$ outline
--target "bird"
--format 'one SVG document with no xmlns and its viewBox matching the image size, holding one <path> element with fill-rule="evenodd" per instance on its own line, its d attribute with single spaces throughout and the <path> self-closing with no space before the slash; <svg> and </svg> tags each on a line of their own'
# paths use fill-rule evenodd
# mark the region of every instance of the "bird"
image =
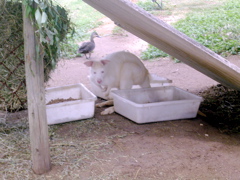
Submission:
<svg viewBox="0 0 240 180">
<path fill-rule="evenodd" d="M 100 37 L 97 32 L 94 31 L 91 35 L 90 40 L 90 41 L 82 43 L 83 44 L 79 47 L 78 52 L 79 53 L 81 53 L 85 55 L 86 59 L 89 59 L 91 56 L 91 52 L 94 50 L 95 46 L 94 38 L 97 37 L 101 38 Z M 87 54 L 89 54 L 89 57 L 87 57 Z"/>
</svg>

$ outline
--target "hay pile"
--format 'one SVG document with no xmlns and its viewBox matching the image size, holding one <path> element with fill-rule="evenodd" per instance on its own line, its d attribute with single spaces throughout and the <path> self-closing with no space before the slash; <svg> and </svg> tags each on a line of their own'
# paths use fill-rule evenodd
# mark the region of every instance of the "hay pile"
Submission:
<svg viewBox="0 0 240 180">
<path fill-rule="evenodd" d="M 12 111 L 21 109 L 26 107 L 26 91 L 24 63 L 24 51 L 23 30 L 22 7 L 22 3 L 17 3 L 7 2 L 6 4 L 2 4 L 1 8 L 0 25 L 1 23 L 0 30 L 0 85 L 0 103 L 2 108 Z"/>
<path fill-rule="evenodd" d="M 240 131 L 240 91 L 233 90 L 228 88 L 221 85 L 217 85 L 210 88 L 202 92 L 200 92 L 200 94 L 204 99 L 200 107 L 200 111 L 207 115 L 206 116 L 205 121 L 206 121 L 213 126 L 217 127 L 221 132 L 230 134 L 231 133 L 239 133 Z"/>
<path fill-rule="evenodd" d="M 110 152 L 115 150 L 108 151 L 109 145 L 113 144 L 112 139 L 117 138 L 121 139 L 129 134 L 124 131 L 118 132 L 117 134 L 113 133 L 100 139 L 92 138 L 92 135 L 102 137 L 102 133 L 115 132 L 116 128 L 106 121 L 100 121 L 96 119 L 89 119 L 86 121 L 69 122 L 68 124 L 62 124 L 49 126 L 50 145 L 51 159 L 51 163 L 54 169 L 59 168 L 60 171 L 57 171 L 48 175 L 38 175 L 34 174 L 31 168 L 32 163 L 31 156 L 29 130 L 29 124 L 27 118 L 22 118 L 15 122 L 7 121 L 7 123 L 0 123 L 0 134 L 2 138 L 0 138 L 0 161 L 0 175 L 1 179 L 22 179 L 26 180 L 35 179 L 79 179 L 79 171 L 87 170 L 89 163 L 96 159 L 96 153 Z M 97 177 L 101 176 L 103 174 L 93 174 Z M 65 132 L 66 127 L 72 129 Z M 103 179 L 101 178 L 93 178 L 96 179 Z M 85 138 L 81 136 L 84 134 Z M 80 136 L 82 140 L 79 140 Z"/>
<path fill-rule="evenodd" d="M 0 30 L 0 110 L 7 110 L 11 112 L 23 109 L 26 109 L 27 105 L 26 88 L 25 78 L 24 51 L 23 27 L 22 8 L 22 2 L 1 1 L 0 6 L 0 25 L 1 23 Z M 49 73 L 55 68 L 57 61 L 59 52 L 58 52 L 55 44 L 52 46 L 45 45 L 49 47 L 55 51 L 55 55 L 51 52 L 46 47 L 45 51 L 44 62 L 45 66 L 44 70 L 45 80 L 46 82 L 49 78 Z M 59 6 L 52 6 L 57 9 L 59 14 L 53 12 L 51 18 L 57 18 L 53 15 L 61 16 L 61 17 L 58 23 L 62 23 L 66 28 L 65 30 L 60 26 L 55 28 L 57 29 L 60 28 L 59 33 L 59 37 L 60 41 L 64 41 L 70 25 L 70 21 L 65 10 Z M 48 55 L 53 54 L 54 56 L 54 60 Z"/>
</svg>

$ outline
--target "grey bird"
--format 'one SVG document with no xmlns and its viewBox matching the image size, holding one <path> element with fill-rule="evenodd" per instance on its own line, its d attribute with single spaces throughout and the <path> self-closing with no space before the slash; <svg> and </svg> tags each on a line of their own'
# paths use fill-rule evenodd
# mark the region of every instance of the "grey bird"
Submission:
<svg viewBox="0 0 240 180">
<path fill-rule="evenodd" d="M 87 42 L 81 43 L 83 44 L 79 47 L 78 52 L 79 53 L 84 54 L 87 60 L 88 59 L 91 57 L 91 52 L 94 50 L 95 46 L 94 38 L 97 37 L 101 37 L 96 33 L 98 32 L 93 32 L 91 35 L 91 37 L 89 42 Z M 87 57 L 87 54 L 89 54 L 89 57 Z"/>
</svg>

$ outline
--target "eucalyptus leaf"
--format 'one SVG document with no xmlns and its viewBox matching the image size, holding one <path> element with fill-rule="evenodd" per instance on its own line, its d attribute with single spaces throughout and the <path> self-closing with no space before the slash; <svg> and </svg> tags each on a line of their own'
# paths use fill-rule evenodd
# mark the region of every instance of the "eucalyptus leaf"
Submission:
<svg viewBox="0 0 240 180">
<path fill-rule="evenodd" d="M 35 3 L 39 4 L 39 0 L 34 0 L 35 2 Z"/>
<path fill-rule="evenodd" d="M 41 23 L 42 17 L 41 13 L 39 9 L 37 9 L 35 13 L 35 18 L 39 26 Z"/>
<path fill-rule="evenodd" d="M 47 43 L 48 43 L 47 39 L 45 38 L 44 38 L 43 34 L 40 34 L 40 42 Z"/>
<path fill-rule="evenodd" d="M 54 38 L 53 40 L 55 34 L 56 33 L 54 33 L 48 29 L 46 29 L 47 36 L 49 39 L 50 46 L 51 44 L 52 46 L 54 42 Z"/>
<path fill-rule="evenodd" d="M 44 12 L 43 11 L 41 19 L 41 23 L 44 24 L 47 22 L 48 17 L 46 13 Z"/>
<path fill-rule="evenodd" d="M 56 28 L 53 28 L 54 34 L 58 34 L 58 30 L 57 32 Z"/>
<path fill-rule="evenodd" d="M 59 42 L 59 38 L 57 37 L 55 37 L 55 39 L 58 43 Z"/>
<path fill-rule="evenodd" d="M 43 10 L 47 8 L 47 4 L 43 2 L 41 2 L 40 4 L 39 2 L 39 7 Z"/>
<path fill-rule="evenodd" d="M 26 15 L 29 16 L 29 14 L 34 10 L 30 7 L 32 6 L 26 6 Z"/>
<path fill-rule="evenodd" d="M 56 33 L 48 29 L 46 29 L 47 34 L 55 35 Z M 54 30 L 54 29 L 53 28 L 53 30 Z"/>
</svg>

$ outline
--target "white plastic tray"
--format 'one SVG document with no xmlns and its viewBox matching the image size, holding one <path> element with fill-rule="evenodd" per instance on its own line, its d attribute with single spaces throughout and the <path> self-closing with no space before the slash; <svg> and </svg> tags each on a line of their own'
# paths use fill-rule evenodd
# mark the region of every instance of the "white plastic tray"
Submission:
<svg viewBox="0 0 240 180">
<path fill-rule="evenodd" d="M 183 119 L 192 118 L 196 117 L 199 106 L 202 100 L 202 98 L 183 90 L 176 87 L 170 86 L 163 86 L 161 87 L 157 87 L 140 89 L 122 90 L 116 90 L 112 91 L 113 98 L 114 102 L 114 107 L 116 112 L 124 116 L 137 123 L 147 123 L 161 121 Z"/>
<path fill-rule="evenodd" d="M 91 92 L 82 84 L 78 84 L 64 86 L 51 88 L 46 89 L 46 93 L 45 95 L 47 104 L 52 100 L 59 99 L 67 99 L 71 98 L 76 99 L 80 99 L 78 100 L 61 102 L 59 103 L 47 105 L 46 106 L 47 120 L 49 125 L 73 121 L 77 120 L 90 118 L 94 116 L 96 96 Z"/>
<path fill-rule="evenodd" d="M 170 80 L 164 77 L 160 77 L 154 74 L 151 74 L 151 82 L 150 80 L 151 87 L 168 86 L 171 82 L 172 84 L 172 80 Z M 91 92 L 97 96 L 98 97 L 105 99 L 107 99 L 104 93 L 100 88 L 90 81 L 91 85 Z M 133 89 L 137 89 L 141 87 L 137 85 L 135 85 L 134 84 Z M 112 95 L 110 91 L 110 98 L 112 99 Z M 117 88 L 113 88 L 111 91 L 113 90 L 117 90 Z"/>
</svg>

